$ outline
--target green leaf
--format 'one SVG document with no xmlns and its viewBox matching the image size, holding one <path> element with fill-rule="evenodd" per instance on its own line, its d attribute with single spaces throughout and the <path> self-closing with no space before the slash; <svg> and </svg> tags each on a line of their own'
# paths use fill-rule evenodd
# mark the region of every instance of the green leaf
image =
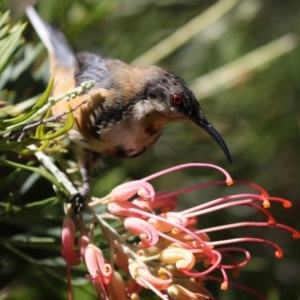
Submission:
<svg viewBox="0 0 300 300">
<path fill-rule="evenodd" d="M 25 206 L 23 209 L 28 209 L 32 210 L 41 209 L 57 203 L 60 200 L 56 197 L 51 197 L 46 199 L 34 202 L 32 202 L 26 205 Z"/>
<path fill-rule="evenodd" d="M 54 78 L 51 78 L 50 82 L 49 82 L 47 87 L 45 91 L 41 97 L 38 101 L 34 106 L 33 109 L 38 109 L 42 107 L 45 103 L 49 97 L 53 87 L 54 82 Z"/>
<path fill-rule="evenodd" d="M 32 202 L 25 205 L 26 206 L 15 208 L 17 207 L 12 207 L 12 209 L 6 211 L 4 215 L 3 213 L 1 216 L 10 215 L 10 216 L 19 217 L 31 214 L 36 211 L 38 211 L 46 207 L 52 206 L 53 205 L 59 202 L 59 198 L 57 197 L 52 197 L 38 201 Z"/>
<path fill-rule="evenodd" d="M 54 176 L 48 172 L 46 170 L 21 164 L 11 161 L 0 158 L 0 165 L 9 167 L 25 169 L 26 170 L 40 174 L 43 177 L 50 182 L 67 195 L 68 195 L 64 188 Z"/>
<path fill-rule="evenodd" d="M 44 135 L 45 136 L 39 139 L 43 140 L 49 140 L 57 137 L 62 135 L 66 133 L 73 127 L 74 123 L 74 119 L 73 115 L 71 111 L 71 107 L 69 105 L 69 108 L 68 119 L 66 123 L 62 128 L 58 130 L 53 133 L 48 134 Z"/>
<path fill-rule="evenodd" d="M 8 11 L 4 12 L 1 16 L 1 12 L 0 15 L 0 28 L 9 22 L 10 18 L 9 16 L 10 12 Z"/>
<path fill-rule="evenodd" d="M 0 29 L 0 39 L 1 39 L 6 35 L 9 30 L 9 25 L 8 25 L 4 26 L 4 27 Z"/>
<path fill-rule="evenodd" d="M 23 174 L 25 170 L 19 169 L 21 168 L 17 168 L 12 171 L 6 176 L 2 178 L 1 177 L 0 184 L 0 191 L 1 191 L 5 190 L 8 186 L 17 180 L 17 178 Z"/>
<path fill-rule="evenodd" d="M 0 122 L 0 128 L 8 129 L 4 132 L 6 132 L 19 128 L 24 125 L 23 121 L 25 121 L 36 113 L 45 103 L 49 97 L 53 87 L 54 79 L 51 79 L 47 87 L 47 88 L 41 97 L 31 110 L 17 117 L 6 120 L 4 120 Z M 18 124 L 21 123 L 23 124 Z"/>
<path fill-rule="evenodd" d="M 42 151 L 48 146 L 50 141 L 48 140 L 44 140 L 41 145 L 36 151 Z"/>
<path fill-rule="evenodd" d="M 44 138 L 45 136 L 45 132 L 44 134 L 45 127 L 45 123 L 42 123 L 44 124 L 39 125 L 36 130 L 35 137 L 36 138 L 42 140 L 46 138 Z M 46 114 L 44 118 L 44 120 L 48 119 L 50 117 L 51 113 L 51 109 L 49 109 Z"/>
<path fill-rule="evenodd" d="M 25 154 L 29 151 L 26 147 L 32 144 L 34 144 L 40 141 L 34 138 L 28 138 L 21 141 L 20 142 L 16 141 L 10 141 L 8 137 L 7 139 L 0 139 L 0 151 L 11 151 Z"/>
<path fill-rule="evenodd" d="M 1 39 L 0 42 L 0 73 L 4 72 L 3 71 L 7 66 L 10 62 L 13 57 L 13 54 L 15 50 L 19 47 L 22 41 L 21 37 L 22 33 L 25 28 L 26 24 L 16 24 L 8 33 L 6 37 Z"/>
</svg>

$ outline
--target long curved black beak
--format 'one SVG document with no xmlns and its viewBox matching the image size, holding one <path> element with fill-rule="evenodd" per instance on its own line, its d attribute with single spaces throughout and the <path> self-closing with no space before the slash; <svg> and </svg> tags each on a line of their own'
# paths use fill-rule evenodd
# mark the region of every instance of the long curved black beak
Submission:
<svg viewBox="0 0 300 300">
<path fill-rule="evenodd" d="M 216 129 L 208 122 L 204 116 L 201 117 L 196 119 L 195 122 L 198 126 L 205 130 L 218 144 L 221 148 L 226 156 L 230 164 L 232 165 L 232 159 L 229 151 L 223 139 Z"/>
</svg>

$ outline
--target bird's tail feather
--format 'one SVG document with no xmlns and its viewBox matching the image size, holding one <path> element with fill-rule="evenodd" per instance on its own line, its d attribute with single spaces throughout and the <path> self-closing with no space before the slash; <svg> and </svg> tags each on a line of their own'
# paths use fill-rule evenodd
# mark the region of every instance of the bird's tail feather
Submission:
<svg viewBox="0 0 300 300">
<path fill-rule="evenodd" d="M 56 29 L 49 24 L 43 20 L 41 18 L 32 6 L 26 7 L 26 13 L 30 22 L 39 36 L 48 51 L 50 60 L 50 71 L 52 77 L 54 72 L 57 67 L 62 68 L 68 70 L 74 69 L 76 65 L 76 60 L 75 55 L 62 32 Z"/>
</svg>

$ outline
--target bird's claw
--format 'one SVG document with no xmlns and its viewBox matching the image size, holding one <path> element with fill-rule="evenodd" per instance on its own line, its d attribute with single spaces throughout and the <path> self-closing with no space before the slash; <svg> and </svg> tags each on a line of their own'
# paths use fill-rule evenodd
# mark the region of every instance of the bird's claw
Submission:
<svg viewBox="0 0 300 300">
<path fill-rule="evenodd" d="M 86 199 L 88 198 L 90 190 L 86 187 L 84 186 L 80 188 L 77 193 L 74 194 L 70 197 L 68 202 L 71 203 L 75 214 L 82 212 L 85 206 Z"/>
</svg>

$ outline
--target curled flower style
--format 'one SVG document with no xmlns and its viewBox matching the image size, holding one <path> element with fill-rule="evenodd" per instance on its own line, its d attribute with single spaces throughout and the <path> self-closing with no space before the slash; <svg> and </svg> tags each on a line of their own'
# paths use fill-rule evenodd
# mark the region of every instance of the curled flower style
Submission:
<svg viewBox="0 0 300 300">
<path fill-rule="evenodd" d="M 153 211 L 159 209 L 161 213 L 166 213 L 175 209 L 177 204 L 177 198 L 174 194 L 174 196 L 169 196 L 168 193 L 160 192 L 156 192 L 153 201 L 149 202 L 150 201 L 146 201 L 141 198 L 135 199 L 131 202 L 136 205 L 142 209 L 146 211 L 152 212 Z"/>
<path fill-rule="evenodd" d="M 134 234 L 139 235 L 141 242 L 139 243 L 140 247 L 145 248 L 155 245 L 158 241 L 159 240 L 159 236 L 157 232 L 153 226 L 149 223 L 148 222 L 138 218 L 131 217 L 124 219 L 124 226 L 128 231 L 133 233 Z"/>
<path fill-rule="evenodd" d="M 194 267 L 195 263 L 195 257 L 191 251 L 188 250 L 190 249 L 186 249 L 179 247 L 173 247 L 169 246 L 169 247 L 165 249 L 161 252 L 159 257 L 162 262 L 164 263 L 171 264 L 175 264 L 176 268 L 180 270 L 187 269 L 185 270 L 190 270 Z"/>
<path fill-rule="evenodd" d="M 160 291 L 160 290 L 164 290 L 168 288 L 172 283 L 172 278 L 173 280 L 171 273 L 166 270 L 167 269 L 160 268 L 157 273 L 157 276 L 153 275 L 150 271 L 150 270 L 147 266 L 147 265 L 139 261 L 135 261 L 131 260 L 129 264 L 129 268 L 130 274 L 135 281 L 141 286 L 152 290 L 159 296 L 163 299 L 168 299 L 167 296 L 163 295 Z"/>
<path fill-rule="evenodd" d="M 109 212 L 115 215 L 126 217 L 134 217 L 141 218 L 145 218 L 147 217 L 143 216 L 143 211 L 135 204 L 131 202 L 127 201 L 114 201 L 109 203 L 108 202 L 107 208 Z M 136 209 L 135 210 L 133 213 L 132 209 Z"/>
<path fill-rule="evenodd" d="M 125 201 L 129 199 L 136 194 L 137 194 L 145 200 L 152 200 L 155 194 L 155 192 L 151 184 L 150 185 L 147 181 L 139 180 L 137 181 L 133 181 L 122 184 L 112 190 L 110 194 L 112 198 L 113 201 Z"/>
<path fill-rule="evenodd" d="M 110 265 L 105 262 L 102 252 L 99 248 L 92 244 L 89 244 L 85 251 L 85 263 L 90 275 L 86 276 L 93 281 L 93 283 L 97 292 L 99 299 L 102 299 L 101 295 L 101 290 L 107 300 L 109 297 L 106 285 L 107 285 L 111 282 L 112 274 L 113 276 L 113 271 Z M 99 285 L 101 289 L 99 289 Z"/>
<path fill-rule="evenodd" d="M 274 249 L 276 258 L 282 257 L 282 249 L 273 242 L 260 237 L 245 236 L 216 240 L 211 238 L 210 234 L 214 232 L 223 232 L 240 228 L 245 228 L 248 234 L 250 227 L 270 228 L 287 231 L 295 238 L 300 238 L 300 233 L 294 229 L 284 224 L 278 223 L 270 212 L 271 204 L 282 204 L 283 208 L 291 208 L 291 203 L 287 200 L 271 196 L 262 188 L 255 184 L 242 181 L 233 181 L 226 171 L 214 165 L 192 163 L 179 166 L 162 171 L 142 179 L 125 183 L 115 188 L 106 197 L 99 199 L 94 199 L 88 205 L 88 211 L 92 214 L 94 222 L 93 227 L 98 223 L 109 248 L 105 260 L 100 249 L 92 244 L 79 246 L 80 252 L 84 254 L 84 259 L 92 280 L 96 288 L 99 299 L 120 299 L 124 296 L 130 299 L 139 299 L 139 294 L 142 289 L 152 290 L 160 299 L 183 299 L 208 300 L 213 298 L 204 285 L 204 280 L 213 280 L 221 283 L 220 289 L 225 290 L 230 286 L 235 286 L 251 293 L 261 299 L 266 299 L 255 291 L 237 284 L 231 280 L 227 271 L 231 271 L 236 279 L 241 269 L 251 261 L 251 254 L 244 246 L 248 242 L 268 245 Z M 218 170 L 225 176 L 225 180 L 200 183 L 172 191 L 155 191 L 149 180 L 186 168 L 201 168 L 203 167 Z M 197 224 L 199 218 L 203 219 L 209 214 L 232 207 L 243 207 L 251 208 L 263 216 L 263 220 L 259 222 L 248 220 L 205 228 L 201 227 Z M 245 187 L 252 192 L 227 195 L 184 209 L 179 209 L 180 195 L 188 192 L 221 185 L 231 185 L 234 183 L 241 188 Z M 83 242 L 97 243 L 97 239 L 92 233 L 82 230 L 79 239 L 84 236 Z M 107 208 L 106 212 L 100 213 L 93 208 L 102 204 L 102 211 Z M 102 246 L 105 241 L 101 240 Z"/>
<path fill-rule="evenodd" d="M 173 228 L 174 230 L 174 223 L 182 226 L 186 226 L 188 221 L 189 220 L 179 213 L 167 212 L 169 213 L 163 213 L 159 215 L 161 219 L 158 219 L 154 217 L 148 219 L 148 222 L 153 225 L 156 229 L 158 231 L 163 232 L 167 232 L 172 231 Z"/>
<path fill-rule="evenodd" d="M 90 274 L 90 279 L 99 283 L 107 284 L 110 282 L 112 274 L 112 270 L 110 265 L 106 263 L 105 262 L 102 252 L 100 249 L 92 244 L 89 244 L 86 249 L 85 254 L 85 259 L 87 268 Z"/>
</svg>

